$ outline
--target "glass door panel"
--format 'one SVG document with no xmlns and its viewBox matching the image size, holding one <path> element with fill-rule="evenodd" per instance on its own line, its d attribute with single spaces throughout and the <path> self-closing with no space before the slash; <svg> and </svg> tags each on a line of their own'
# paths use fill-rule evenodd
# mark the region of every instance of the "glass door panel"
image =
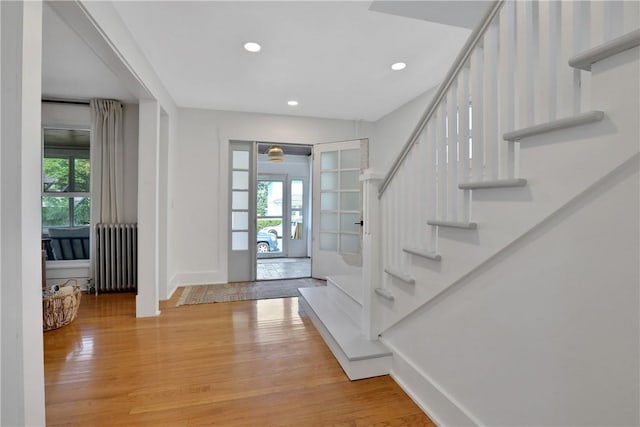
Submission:
<svg viewBox="0 0 640 427">
<path fill-rule="evenodd" d="M 286 177 L 271 177 L 259 176 L 257 183 L 256 205 L 257 239 L 257 250 L 259 258 L 278 256 L 283 256 L 285 252 L 286 241 L 290 236 L 285 237 L 284 233 L 290 233 L 290 228 L 284 224 L 285 200 L 284 192 L 285 188 Z"/>
</svg>

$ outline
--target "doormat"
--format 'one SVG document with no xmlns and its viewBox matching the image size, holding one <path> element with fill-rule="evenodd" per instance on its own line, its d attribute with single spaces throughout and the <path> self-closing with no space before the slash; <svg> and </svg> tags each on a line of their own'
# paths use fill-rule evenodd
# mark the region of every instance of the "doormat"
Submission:
<svg viewBox="0 0 640 427">
<path fill-rule="evenodd" d="M 301 288 L 321 286 L 326 286 L 326 281 L 317 279 L 307 278 L 301 279 L 281 280 L 231 283 L 225 284 L 185 286 L 176 306 L 238 301 L 294 297 L 300 296 L 297 289 Z"/>
</svg>

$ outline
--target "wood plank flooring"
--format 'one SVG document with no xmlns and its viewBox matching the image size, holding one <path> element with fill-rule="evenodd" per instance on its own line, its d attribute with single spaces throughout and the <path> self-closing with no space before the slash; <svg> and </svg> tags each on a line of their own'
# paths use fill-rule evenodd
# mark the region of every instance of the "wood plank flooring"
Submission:
<svg viewBox="0 0 640 427">
<path fill-rule="evenodd" d="M 198 425 L 243 426 L 434 426 L 389 376 L 350 382 L 307 317 L 299 316 L 297 298 L 195 305 L 175 307 L 180 288 L 172 300 L 162 303 L 162 314 L 159 318 L 136 319 L 134 294 L 84 295 L 77 319 L 70 325 L 44 334 L 46 407 L 47 425 L 80 425 L 84 426 L 113 425 L 193 426 Z"/>
</svg>

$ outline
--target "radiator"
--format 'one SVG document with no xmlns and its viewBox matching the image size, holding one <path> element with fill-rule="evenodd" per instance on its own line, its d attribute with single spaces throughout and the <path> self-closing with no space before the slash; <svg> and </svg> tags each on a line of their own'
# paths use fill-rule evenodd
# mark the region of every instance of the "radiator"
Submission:
<svg viewBox="0 0 640 427">
<path fill-rule="evenodd" d="M 137 224 L 110 224 L 102 223 L 96 225 L 96 251 L 94 275 L 96 293 L 101 292 L 121 292 L 137 290 Z"/>
</svg>

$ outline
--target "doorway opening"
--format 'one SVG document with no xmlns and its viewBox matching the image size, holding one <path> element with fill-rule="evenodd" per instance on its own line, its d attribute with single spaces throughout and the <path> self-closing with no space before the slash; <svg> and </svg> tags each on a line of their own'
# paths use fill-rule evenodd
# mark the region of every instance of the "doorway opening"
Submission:
<svg viewBox="0 0 640 427">
<path fill-rule="evenodd" d="M 311 277 L 311 194 L 310 187 L 312 162 L 311 157 L 312 145 L 257 143 L 256 217 L 257 250 L 256 263 L 256 280 L 272 280 Z M 279 155 L 273 156 L 274 151 Z"/>
<path fill-rule="evenodd" d="M 229 213 L 228 282 L 239 282 L 311 277 L 323 279 L 330 275 L 361 275 L 362 257 L 361 247 L 363 229 L 361 172 L 368 167 L 368 139 L 362 139 L 310 145 L 229 140 Z M 270 147 L 277 156 L 269 156 Z"/>
</svg>

